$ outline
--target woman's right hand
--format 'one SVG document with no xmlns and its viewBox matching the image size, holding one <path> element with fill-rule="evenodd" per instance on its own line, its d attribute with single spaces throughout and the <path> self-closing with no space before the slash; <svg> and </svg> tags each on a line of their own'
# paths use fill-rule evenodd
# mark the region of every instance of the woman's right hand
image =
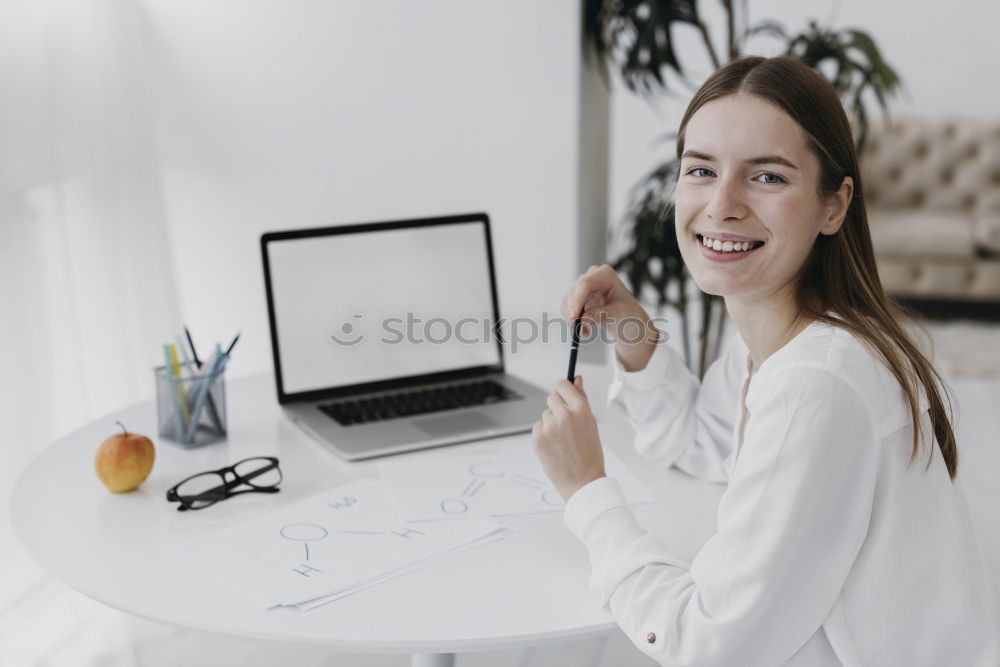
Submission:
<svg viewBox="0 0 1000 667">
<path fill-rule="evenodd" d="M 582 310 L 584 319 L 583 335 L 589 335 L 590 323 L 597 323 L 616 331 L 616 352 L 626 371 L 637 371 L 645 367 L 661 334 L 653 326 L 649 316 L 629 290 L 625 287 L 612 267 L 606 264 L 601 266 L 592 266 L 574 282 L 562 300 L 561 314 L 571 327 Z"/>
</svg>

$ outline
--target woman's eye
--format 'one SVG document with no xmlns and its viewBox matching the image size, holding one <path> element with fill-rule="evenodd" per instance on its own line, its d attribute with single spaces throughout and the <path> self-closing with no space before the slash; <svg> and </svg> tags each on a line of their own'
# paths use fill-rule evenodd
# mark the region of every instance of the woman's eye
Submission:
<svg viewBox="0 0 1000 667">
<path fill-rule="evenodd" d="M 779 184 L 787 182 L 784 178 L 777 174 L 770 172 L 764 172 L 757 177 L 757 179 L 766 179 L 760 182 L 767 184 Z"/>
<path fill-rule="evenodd" d="M 705 175 L 709 175 L 712 173 L 709 169 L 699 167 L 695 167 L 687 171 L 685 175 L 692 175 L 701 177 Z M 704 174 L 698 173 L 696 172 L 704 172 Z"/>
</svg>

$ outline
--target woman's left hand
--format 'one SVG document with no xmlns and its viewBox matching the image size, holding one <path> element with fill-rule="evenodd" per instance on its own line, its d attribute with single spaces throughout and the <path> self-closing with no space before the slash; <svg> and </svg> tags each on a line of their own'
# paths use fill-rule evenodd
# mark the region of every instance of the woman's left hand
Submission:
<svg viewBox="0 0 1000 667">
<path fill-rule="evenodd" d="M 595 479 L 605 476 L 604 459 L 596 423 L 583 388 L 583 378 L 577 375 L 574 383 L 562 379 L 547 399 L 548 408 L 532 429 L 534 448 L 546 474 L 564 500 L 568 500 L 577 490 Z"/>
</svg>

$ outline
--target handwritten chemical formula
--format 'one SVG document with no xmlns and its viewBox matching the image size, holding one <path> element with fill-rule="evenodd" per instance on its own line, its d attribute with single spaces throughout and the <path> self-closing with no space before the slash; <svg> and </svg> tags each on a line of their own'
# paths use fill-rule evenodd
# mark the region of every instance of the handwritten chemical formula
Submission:
<svg viewBox="0 0 1000 667">
<path fill-rule="evenodd" d="M 236 524 L 184 545 L 177 553 L 218 578 L 262 606 L 291 605 L 308 610 L 427 564 L 457 550 L 502 538 L 507 529 L 493 519 L 461 518 L 434 524 L 409 525 L 400 517 L 383 482 L 364 477 Z"/>
<path fill-rule="evenodd" d="M 304 561 L 311 561 L 314 552 L 310 547 L 319 547 L 320 543 L 329 544 L 335 554 L 338 542 L 341 549 L 351 548 L 350 540 L 356 539 L 352 536 L 359 536 L 410 540 L 428 534 L 424 531 L 400 525 L 396 528 L 378 528 L 374 526 L 364 529 L 347 527 L 339 528 L 328 528 L 318 523 L 298 522 L 283 525 L 278 531 L 281 538 L 301 545 L 304 551 Z M 359 498 L 354 496 L 344 496 L 327 501 L 326 505 L 332 512 L 356 514 L 351 510 L 361 509 Z M 303 561 L 291 570 L 307 578 L 324 571 Z M 336 558 L 328 554 L 322 554 L 323 560 L 328 561 Z M 347 540 L 337 540 L 335 536 L 345 536 Z M 333 517 L 336 522 L 341 523 L 341 517 Z"/>
<path fill-rule="evenodd" d="M 530 493 L 538 494 L 538 498 L 541 503 L 556 508 L 561 507 L 565 504 L 554 488 L 547 482 L 520 474 L 507 472 L 501 469 L 491 461 L 475 462 L 467 467 L 467 472 L 470 477 L 463 489 L 456 497 L 451 497 L 441 500 L 440 505 L 441 512 L 447 515 L 456 516 L 467 514 L 475 496 L 489 483 L 507 483 L 516 485 Z"/>
<path fill-rule="evenodd" d="M 379 464 L 379 471 L 389 490 L 398 513 L 406 523 L 439 521 L 475 517 L 501 517 L 561 511 L 566 505 L 546 476 L 532 448 L 519 446 L 485 454 L 428 456 L 420 459 L 386 461 Z M 647 502 L 652 499 L 619 459 L 609 451 L 605 453 L 605 467 L 608 475 L 619 480 L 629 502 Z"/>
</svg>

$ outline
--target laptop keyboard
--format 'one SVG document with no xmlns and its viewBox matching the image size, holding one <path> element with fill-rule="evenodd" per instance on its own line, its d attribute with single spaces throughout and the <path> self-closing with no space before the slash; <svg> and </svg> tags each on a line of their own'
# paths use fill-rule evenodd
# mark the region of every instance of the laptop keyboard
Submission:
<svg viewBox="0 0 1000 667">
<path fill-rule="evenodd" d="M 462 407 L 485 405 L 523 398 L 494 380 L 480 380 L 474 382 L 400 392 L 351 400 L 343 400 L 317 406 L 326 414 L 343 426 L 348 426 L 447 410 Z"/>
</svg>

